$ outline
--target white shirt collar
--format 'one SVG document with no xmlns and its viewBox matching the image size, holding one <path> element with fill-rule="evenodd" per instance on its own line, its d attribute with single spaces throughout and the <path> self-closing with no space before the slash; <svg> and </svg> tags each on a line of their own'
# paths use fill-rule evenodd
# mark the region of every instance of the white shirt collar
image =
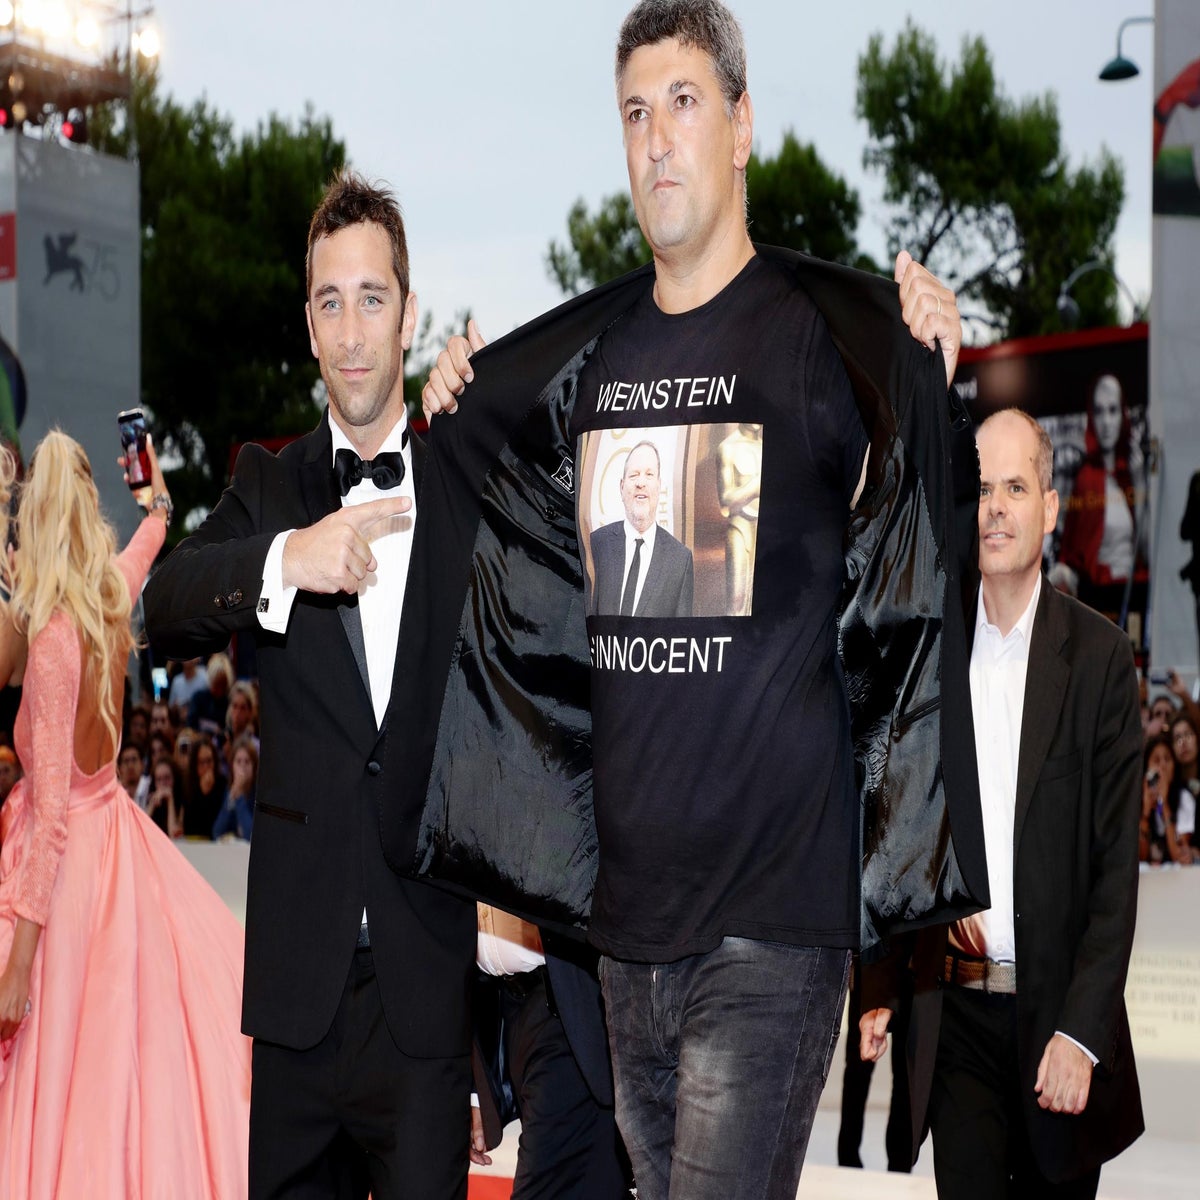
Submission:
<svg viewBox="0 0 1200 1200">
<path fill-rule="evenodd" d="M 402 410 L 400 418 L 388 434 L 378 451 L 403 451 L 404 447 L 404 436 L 408 426 L 407 412 Z M 358 452 L 340 426 L 331 416 L 329 422 L 332 443 L 331 462 L 335 459 L 337 449 L 350 449 Z"/>
<path fill-rule="evenodd" d="M 1018 633 L 1027 650 L 1030 643 L 1031 633 L 1042 586 L 1042 576 L 1040 571 L 1036 578 L 1033 592 L 1025 610 L 1014 626 L 1002 640 L 1007 643 Z M 978 598 L 975 631 L 976 637 L 982 632 L 987 632 L 996 637 L 1000 636 L 998 626 L 988 621 L 983 596 L 983 585 L 981 581 Z"/>
<path fill-rule="evenodd" d="M 634 541 L 639 538 L 643 540 L 645 549 L 648 555 L 653 550 L 655 535 L 658 526 L 656 521 L 652 521 L 644 533 L 637 530 L 626 518 L 623 523 L 625 538 L 628 547 Z"/>
</svg>

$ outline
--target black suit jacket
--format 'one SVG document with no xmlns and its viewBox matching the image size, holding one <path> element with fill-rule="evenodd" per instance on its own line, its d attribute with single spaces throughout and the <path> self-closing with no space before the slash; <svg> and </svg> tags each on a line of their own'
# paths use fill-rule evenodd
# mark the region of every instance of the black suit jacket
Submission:
<svg viewBox="0 0 1200 1200">
<path fill-rule="evenodd" d="M 610 1109 L 614 1103 L 612 1072 L 600 985 L 597 975 L 598 952 L 578 940 L 558 935 L 544 928 L 541 932 L 550 992 L 574 1060 L 595 1102 Z M 487 1149 L 500 1144 L 504 1126 L 518 1115 L 502 1043 L 503 1026 L 498 1013 L 493 982 L 483 979 L 477 993 L 483 1001 L 476 1005 L 475 1018 L 476 1043 L 473 1066 Z M 581 1124 L 586 1124 L 588 1116 L 580 1116 Z"/>
<path fill-rule="evenodd" d="M 1094 1169 L 1129 1145 L 1144 1130 L 1140 1097 L 1123 995 L 1136 915 L 1142 733 L 1135 671 L 1128 638 L 1105 618 L 1055 591 L 1044 578 L 1031 638 L 1021 729 L 1014 834 L 1014 910 L 1016 935 L 1018 1047 L 1024 1113 L 1038 1166 L 1051 1181 L 1062 1181 Z M 916 986 L 908 1046 L 914 1127 L 913 1158 L 925 1133 L 941 1016 L 941 994 L 937 982 L 947 949 L 946 925 L 919 933 L 912 961 Z M 1034 1086 L 1041 1055 L 1056 1030 L 1071 1036 L 1098 1056 L 1086 1109 L 1080 1116 L 1055 1115 L 1038 1107 Z M 894 981 L 886 965 L 866 970 L 864 1010 L 886 1003 Z"/>
<path fill-rule="evenodd" d="M 384 810 L 383 843 L 396 869 L 440 880 L 543 926 L 581 927 L 589 912 L 598 849 L 592 809 L 590 731 L 591 673 L 569 420 L 578 376 L 602 333 L 652 287 L 649 266 L 577 298 L 478 352 L 469 394 L 455 419 L 433 423 L 425 503 L 412 550 L 431 586 L 408 600 L 421 617 L 402 629 L 398 665 L 418 683 L 403 696 L 401 712 L 412 713 L 413 737 L 393 742 L 399 775 L 428 780 L 426 806 L 418 822 L 405 810 Z M 955 919 L 987 905 L 987 883 L 973 741 L 958 732 L 970 704 L 959 561 L 973 562 L 979 475 L 966 414 L 953 391 L 947 398 L 943 358 L 918 346 L 902 321 L 894 282 L 785 251 L 759 246 L 758 253 L 783 265 L 819 307 L 845 366 L 872 444 L 867 484 L 847 530 L 846 575 L 839 639 L 851 710 L 864 816 L 862 878 L 864 947 L 897 929 Z M 969 455 L 956 459 L 951 427 L 964 430 Z M 971 553 L 955 542 L 964 531 Z"/>
<path fill-rule="evenodd" d="M 380 800 L 386 787 L 390 804 L 419 807 L 424 796 L 382 771 L 388 739 L 406 736 L 393 719 L 397 694 L 406 684 L 398 671 L 383 729 L 377 727 L 367 682 L 364 646 L 356 596 L 297 593 L 285 635 L 266 634 L 256 618 L 263 566 L 271 542 L 279 531 L 311 525 L 341 505 L 333 480 L 331 441 L 327 415 L 314 431 L 273 456 L 255 444 L 239 453 L 231 484 L 199 529 L 170 555 L 145 588 L 146 622 L 151 642 L 160 653 L 184 659 L 223 648 L 235 632 L 252 631 L 258 644 L 262 748 L 248 881 L 243 1029 L 250 1036 L 298 1049 L 311 1047 L 327 1033 L 346 983 L 364 907 L 368 913 L 373 955 L 389 1029 L 398 1047 L 411 1056 L 440 1057 L 469 1051 L 466 1000 L 475 942 L 475 906 L 391 873 L 380 844 Z M 413 439 L 415 479 L 423 448 Z M 410 592 L 422 582 L 410 577 Z"/>
<path fill-rule="evenodd" d="M 693 615 L 694 570 L 692 552 L 660 526 L 655 532 L 653 550 L 640 597 L 632 615 L 639 617 L 689 617 Z M 592 532 L 590 541 L 595 573 L 595 587 L 589 599 L 588 612 L 602 615 L 619 615 L 623 588 L 625 556 L 624 521 L 616 521 Z"/>
</svg>

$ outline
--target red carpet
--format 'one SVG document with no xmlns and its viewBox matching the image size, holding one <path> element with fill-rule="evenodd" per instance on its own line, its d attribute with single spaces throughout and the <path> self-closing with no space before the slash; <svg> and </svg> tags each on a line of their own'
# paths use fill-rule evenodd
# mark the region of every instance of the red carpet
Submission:
<svg viewBox="0 0 1200 1200">
<path fill-rule="evenodd" d="M 497 1176 L 470 1175 L 468 1185 L 468 1200 L 510 1200 L 513 1184 L 512 1180 Z"/>
</svg>

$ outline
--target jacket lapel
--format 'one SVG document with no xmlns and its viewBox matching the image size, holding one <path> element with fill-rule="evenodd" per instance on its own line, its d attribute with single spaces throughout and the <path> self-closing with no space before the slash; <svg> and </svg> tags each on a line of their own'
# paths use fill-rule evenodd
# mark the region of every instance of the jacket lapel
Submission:
<svg viewBox="0 0 1200 1200">
<path fill-rule="evenodd" d="M 1033 792 L 1055 735 L 1071 669 L 1060 653 L 1067 636 L 1061 599 L 1044 576 L 1041 593 L 1033 625 L 1024 698 L 1018 768 L 1014 830 L 1014 849 L 1019 846 L 1023 824 L 1031 802 Z"/>
<path fill-rule="evenodd" d="M 327 410 L 301 467 L 301 488 L 310 523 L 314 524 L 341 507 L 341 499 L 336 486 L 332 463 L 332 443 Z M 335 605 L 369 701 L 370 687 L 363 633 L 357 595 L 342 593 Z"/>
<path fill-rule="evenodd" d="M 651 552 L 650 560 L 642 590 L 636 609 L 644 613 L 649 608 L 654 608 L 654 601 L 662 590 L 663 578 L 662 554 L 654 552 L 660 549 L 656 532 L 655 551 Z"/>
<path fill-rule="evenodd" d="M 595 571 L 598 591 L 596 609 L 597 614 L 619 615 L 624 568 L 624 538 L 622 526 L 617 526 L 617 536 L 606 536 L 602 530 L 595 543 L 596 551 Z"/>
<path fill-rule="evenodd" d="M 423 440 L 413 432 L 410 437 L 410 453 L 412 468 L 414 494 L 418 515 L 420 505 L 421 493 L 427 450 Z M 397 636 L 396 659 L 393 669 L 391 695 L 380 729 L 381 734 L 386 728 L 392 708 L 392 700 L 395 696 L 402 674 L 399 659 L 401 636 Z M 406 583 L 406 607 L 408 600 L 408 589 L 413 583 L 413 559 L 410 554 L 409 574 Z M 365 648 L 364 648 L 362 669 L 366 683 Z M 358 636 L 362 641 L 361 623 L 359 623 Z M 355 618 L 359 615 L 355 607 Z M 401 620 L 403 628 L 403 614 Z"/>
</svg>

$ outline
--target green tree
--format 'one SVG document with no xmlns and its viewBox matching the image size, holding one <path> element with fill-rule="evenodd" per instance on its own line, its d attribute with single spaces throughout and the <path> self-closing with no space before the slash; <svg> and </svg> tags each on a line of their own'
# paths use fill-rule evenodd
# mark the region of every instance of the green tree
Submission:
<svg viewBox="0 0 1200 1200">
<path fill-rule="evenodd" d="M 756 149 L 747 166 L 748 223 L 751 236 L 758 242 L 793 248 L 832 260 L 875 269 L 875 264 L 859 250 L 856 239 L 861 204 L 855 190 L 823 163 L 812 144 L 801 144 L 789 129 L 776 157 L 762 157 Z M 623 192 L 604 198 L 593 216 L 581 198 L 572 206 L 567 219 L 567 243 L 551 242 L 545 260 L 548 274 L 567 295 L 611 280 L 650 260 L 651 252 L 642 236 L 629 195 Z"/>
<path fill-rule="evenodd" d="M 747 166 L 749 233 L 756 242 L 799 250 L 826 259 L 873 270 L 877 267 L 857 246 L 856 232 L 862 210 L 857 192 L 823 162 L 812 143 L 801 144 L 790 129 L 786 131 L 777 156 L 764 158 L 753 152 Z"/>
<path fill-rule="evenodd" d="M 310 216 L 328 180 L 345 162 L 345 146 L 334 136 L 330 121 L 307 111 L 296 123 L 272 115 L 252 133 L 236 136 L 230 121 L 200 101 L 187 108 L 160 93 L 154 71 L 138 76 L 128 111 L 113 105 L 92 115 L 92 140 L 100 151 L 127 155 L 134 132 L 140 164 L 140 213 L 142 226 L 141 365 L 143 404 L 152 412 L 161 445 L 183 461 L 170 480 L 177 506 L 183 513 L 212 505 L 227 475 L 231 448 L 240 441 L 299 433 L 311 427 L 316 417 L 319 375 L 310 351 L 304 313 L 304 250 Z"/>
<path fill-rule="evenodd" d="M 566 245 L 551 241 L 545 260 L 547 272 L 565 294 L 572 295 L 627 273 L 650 261 L 651 252 L 641 233 L 631 199 L 626 191 L 603 198 L 595 215 L 590 214 L 583 199 L 577 200 L 567 215 L 568 241 Z"/>
<path fill-rule="evenodd" d="M 1122 168 L 1105 149 L 1096 165 L 1072 169 L 1063 150 L 1056 100 L 1052 94 L 1014 102 L 999 90 L 987 46 L 978 38 L 965 38 L 958 63 L 940 63 L 932 37 L 909 22 L 889 50 L 880 34 L 872 37 L 858 64 L 857 111 L 869 129 L 864 165 L 883 174 L 885 199 L 894 209 L 887 229 L 891 252 L 904 247 L 958 290 L 963 316 L 998 338 L 1051 332 L 1062 328 L 1055 303 L 1061 283 L 1076 266 L 1094 258 L 1111 266 L 1114 259 L 1113 237 L 1124 196 Z M 1086 275 L 1074 292 L 1085 325 L 1112 323 L 1116 318 L 1114 281 L 1103 272 Z"/>
</svg>

